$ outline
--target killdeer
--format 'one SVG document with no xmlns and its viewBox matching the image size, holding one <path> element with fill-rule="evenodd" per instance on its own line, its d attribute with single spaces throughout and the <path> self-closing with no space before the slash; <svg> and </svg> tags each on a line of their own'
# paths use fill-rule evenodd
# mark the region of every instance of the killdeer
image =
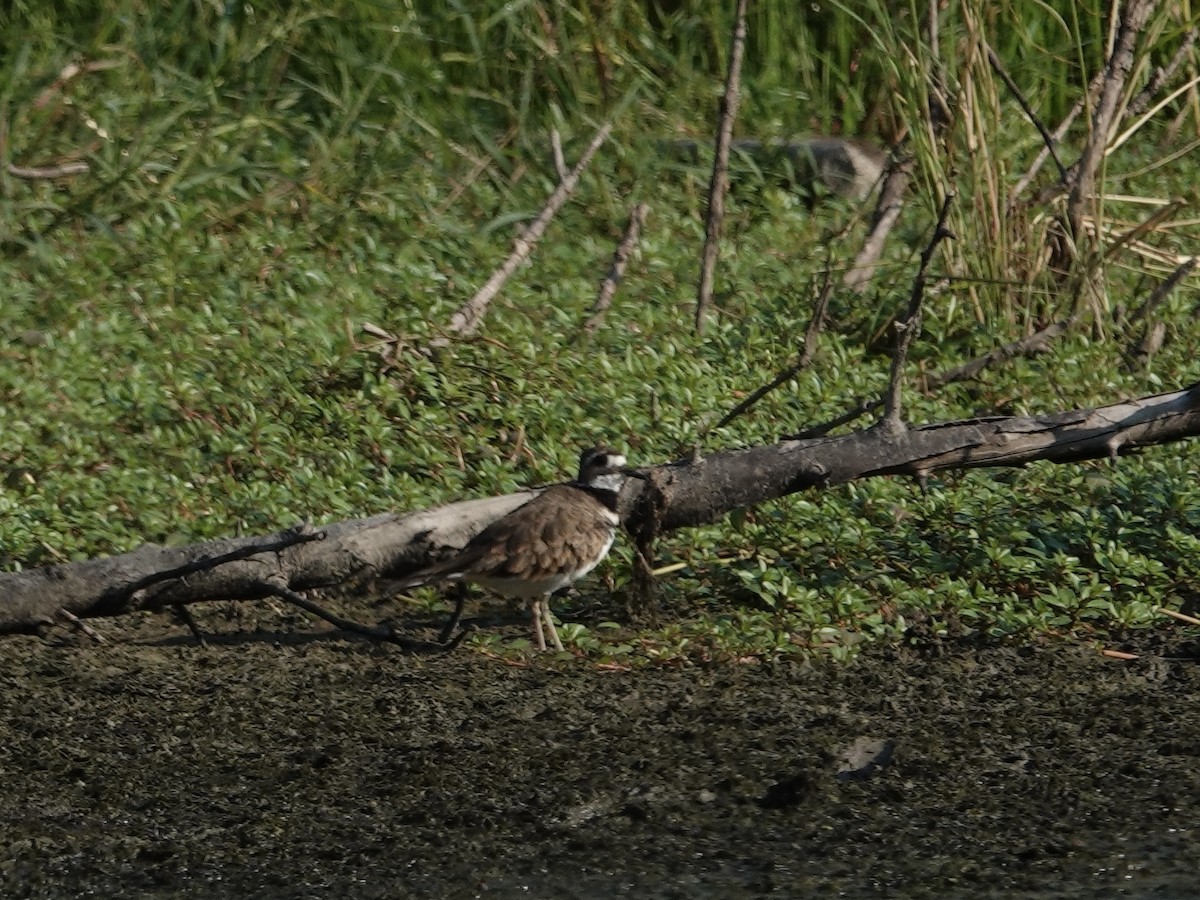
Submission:
<svg viewBox="0 0 1200 900">
<path fill-rule="evenodd" d="M 616 511 L 618 494 L 626 479 L 624 455 L 600 446 L 582 451 L 576 480 L 550 487 L 526 503 L 486 527 L 457 555 L 421 570 L 394 587 L 402 590 L 444 580 L 466 580 L 505 596 L 528 600 L 537 647 L 545 651 L 547 631 L 556 650 L 564 650 L 549 611 L 549 596 L 589 573 L 610 551 L 620 519 Z"/>
</svg>

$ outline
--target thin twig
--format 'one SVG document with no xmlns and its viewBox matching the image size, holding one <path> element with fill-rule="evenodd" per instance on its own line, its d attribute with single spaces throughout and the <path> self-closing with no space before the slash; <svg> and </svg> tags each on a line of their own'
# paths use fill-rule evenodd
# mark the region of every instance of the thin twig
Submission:
<svg viewBox="0 0 1200 900">
<path fill-rule="evenodd" d="M 750 409 L 769 393 L 792 378 L 810 365 L 815 355 L 818 337 L 825 323 L 829 301 L 832 291 L 831 265 L 828 257 L 822 287 L 814 307 L 814 311 L 805 335 L 803 349 L 794 363 L 780 371 L 770 382 L 758 388 L 726 414 L 715 425 L 704 429 L 700 436 L 700 440 L 712 430 L 723 428 Z"/>
<path fill-rule="evenodd" d="M 1130 314 L 1129 320 L 1131 324 L 1147 318 L 1152 315 L 1170 292 L 1200 264 L 1200 257 L 1193 256 L 1182 263 L 1160 284 L 1156 287 L 1142 304 Z"/>
<path fill-rule="evenodd" d="M 835 429 L 851 423 L 866 415 L 871 414 L 883 406 L 883 397 L 870 398 L 862 397 L 857 400 L 854 405 L 846 410 L 835 418 L 784 437 L 789 440 L 807 440 L 822 437 Z"/>
<path fill-rule="evenodd" d="M 921 326 L 921 305 L 925 289 L 928 266 L 938 245 L 945 239 L 955 239 L 954 235 L 945 225 L 954 197 L 953 192 L 948 192 L 943 202 L 934 232 L 921 256 L 904 319 L 895 323 L 897 337 L 896 346 L 893 354 L 888 389 L 884 399 L 884 415 L 880 421 L 880 426 L 889 431 L 903 431 L 905 427 L 902 420 L 902 394 L 903 371 L 909 349 Z"/>
<path fill-rule="evenodd" d="M 1109 260 L 1116 256 L 1126 246 L 1137 243 L 1142 237 L 1156 230 L 1164 222 L 1169 220 L 1181 209 L 1188 205 L 1185 200 L 1173 200 L 1155 210 L 1145 219 L 1115 238 L 1105 249 L 1104 259 Z"/>
<path fill-rule="evenodd" d="M 952 369 L 946 370 L 928 379 L 926 383 L 927 390 L 935 390 L 952 383 L 965 380 L 973 377 L 992 364 L 1034 352 L 1045 347 L 1048 342 L 1057 338 L 1071 330 L 1084 317 L 1080 312 L 1057 321 L 1031 335 L 995 348 L 991 351 Z"/>
<path fill-rule="evenodd" d="M 1044 145 L 1059 171 L 1061 180 L 1065 181 L 1068 174 L 1067 169 L 1059 157 L 1055 148 L 1056 142 L 1054 138 L 1032 108 L 1018 86 L 1008 73 L 999 57 L 991 46 L 985 42 L 985 46 L 989 62 L 994 70 L 1005 84 L 1025 113 L 1027 117 L 1034 125 L 1042 136 Z"/>
<path fill-rule="evenodd" d="M 29 180 L 40 180 L 53 179 L 87 173 L 91 169 L 86 162 L 79 161 L 77 162 L 69 162 L 51 166 L 37 167 L 23 167 L 9 162 L 6 167 L 6 171 L 14 177 Z"/>
<path fill-rule="evenodd" d="M 174 607 L 176 613 L 181 618 L 192 634 L 198 645 L 202 647 L 207 647 L 208 643 L 198 624 L 185 603 L 176 603 Z"/>
<path fill-rule="evenodd" d="M 641 203 L 633 207 L 625 233 L 614 253 L 612 263 L 608 273 L 601 283 L 600 289 L 589 318 L 583 329 L 586 334 L 591 335 L 598 329 L 621 281 L 630 256 L 637 242 L 649 210 L 649 204 Z"/>
<path fill-rule="evenodd" d="M 709 189 L 705 239 L 695 313 L 695 331 L 702 334 L 712 299 L 715 273 L 724 214 L 724 204 L 729 185 L 728 166 L 733 127 L 740 99 L 740 75 L 747 33 L 746 19 L 748 0 L 738 0 L 725 90 L 720 103 L 719 126 L 717 130 L 713 171 Z"/>
<path fill-rule="evenodd" d="M 1103 82 L 1103 71 L 1092 77 L 1087 90 L 1086 97 L 1078 99 L 1068 113 L 1050 135 L 1055 146 L 1065 137 L 1074 121 L 1085 107 L 1085 99 L 1090 107 L 1094 102 L 1094 98 Z M 1020 199 L 1039 172 L 1045 161 L 1050 155 L 1049 146 L 1044 144 L 1026 172 L 1009 193 L 1006 208 L 1010 213 L 1015 210 Z M 1070 177 L 1068 169 L 1068 176 L 1059 182 L 1036 199 L 1036 203 L 1046 203 L 1055 191 L 1061 188 Z"/>
<path fill-rule="evenodd" d="M 58 611 L 59 615 L 73 626 L 97 643 L 107 643 L 106 639 L 98 632 L 81 619 L 65 608 L 60 608 Z"/>
<path fill-rule="evenodd" d="M 1127 367 L 1132 371 L 1149 364 L 1150 360 L 1161 348 L 1166 336 L 1166 324 L 1162 319 L 1148 321 L 1138 338 L 1129 342 L 1124 354 Z M 1128 320 L 1130 328 L 1138 322 L 1150 319 L 1175 286 L 1192 272 L 1200 261 L 1200 257 L 1192 257 L 1176 268 L 1171 275 L 1155 288 L 1145 302 L 1131 313 Z"/>
<path fill-rule="evenodd" d="M 1145 86 L 1127 106 L 1123 117 L 1128 118 L 1141 114 L 1149 105 L 1154 96 L 1170 81 L 1179 67 L 1188 56 L 1197 38 L 1198 29 L 1192 27 L 1185 32 L 1184 38 L 1173 57 L 1166 66 L 1156 67 Z"/>
<path fill-rule="evenodd" d="M 475 334 L 489 305 L 511 276 L 531 253 L 549 225 L 575 188 L 583 172 L 611 132 L 612 124 L 608 122 L 598 130 L 576 165 L 555 189 L 541 213 L 515 241 L 513 251 L 476 294 L 452 316 L 448 331 L 453 334 L 465 337 Z M 443 346 L 448 342 L 445 338 L 429 342 L 431 346 Z"/>
<path fill-rule="evenodd" d="M 449 644 L 443 644 L 407 638 L 399 634 L 389 625 L 368 625 L 342 617 L 327 610 L 295 591 L 282 584 L 267 580 L 262 584 L 262 588 L 268 593 L 302 609 L 307 612 L 330 623 L 339 629 L 363 636 L 373 640 L 394 644 L 411 653 L 449 652 L 457 647 L 469 632 L 464 631 Z"/>
<path fill-rule="evenodd" d="M 323 540 L 326 536 L 324 531 L 315 531 L 306 523 L 302 523 L 274 538 L 245 546 L 230 552 L 205 557 L 173 568 L 152 573 L 131 583 L 112 589 L 104 599 L 124 599 L 155 584 L 184 577 L 197 572 L 210 570 L 224 564 L 248 558 L 263 553 L 274 552 L 302 543 Z"/>
<path fill-rule="evenodd" d="M 569 171 L 566 165 L 565 158 L 562 145 L 561 136 L 557 129 L 552 129 L 550 133 L 550 141 L 553 163 L 560 182 L 564 181 L 569 175 Z"/>
</svg>

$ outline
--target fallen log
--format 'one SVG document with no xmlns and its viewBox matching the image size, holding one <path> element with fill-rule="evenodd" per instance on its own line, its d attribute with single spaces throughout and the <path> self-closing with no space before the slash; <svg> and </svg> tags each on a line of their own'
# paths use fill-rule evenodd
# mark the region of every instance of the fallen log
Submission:
<svg viewBox="0 0 1200 900">
<path fill-rule="evenodd" d="M 1147 447 L 1200 435 L 1200 383 L 1185 389 L 1108 405 L 1028 417 L 991 417 L 904 427 L 881 424 L 849 435 L 808 440 L 783 439 L 777 443 L 643 468 L 624 488 L 620 510 L 624 524 L 634 534 L 654 533 L 711 523 L 733 511 L 797 492 L 876 476 L 899 475 L 922 479 L 938 471 L 995 466 L 1020 466 L 1040 459 L 1062 464 L 1091 459 L 1111 459 Z M 536 495 L 533 490 L 401 514 L 386 514 L 313 528 L 301 526 L 263 537 L 227 539 L 178 547 L 146 545 L 128 554 L 0 574 L 0 634 L 37 631 L 56 622 L 124 614 L 208 601 L 256 599 L 318 589 L 366 590 L 375 580 L 399 578 L 464 546 L 480 529 Z"/>
</svg>

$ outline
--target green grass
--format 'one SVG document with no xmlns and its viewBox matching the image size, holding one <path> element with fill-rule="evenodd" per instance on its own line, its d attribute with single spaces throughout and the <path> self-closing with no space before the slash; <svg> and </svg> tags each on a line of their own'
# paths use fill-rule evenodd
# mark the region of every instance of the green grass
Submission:
<svg viewBox="0 0 1200 900">
<path fill-rule="evenodd" d="M 128 550 L 148 541 L 181 543 L 406 509 L 558 479 L 570 472 L 578 447 L 601 437 L 627 448 L 634 463 L 674 459 L 713 420 L 795 357 L 826 260 L 843 270 L 863 226 L 830 243 L 854 210 L 834 204 L 811 215 L 799 198 L 771 184 L 742 184 L 731 202 L 717 284 L 721 315 L 700 339 L 691 330 L 707 173 L 658 158 L 653 136 L 709 131 L 729 23 L 687 6 L 653 29 L 638 3 L 586 6 L 562 3 L 486 7 L 333 3 L 306 8 L 179 3 L 149 12 L 140 5 L 32 4 L 0 21 L 8 159 L 28 166 L 84 152 L 93 173 L 58 183 L 0 177 L 0 567 L 10 570 Z M 775 502 L 734 521 L 665 537 L 660 556 L 690 563 L 660 587 L 677 620 L 635 635 L 565 612 L 577 645 L 608 654 L 734 656 L 848 649 L 859 639 L 971 630 L 993 635 L 1092 634 L 1152 623 L 1152 606 L 1184 602 L 1197 578 L 1198 452 L 1188 444 L 1155 449 L 1117 466 L 1050 466 L 945 479 L 924 496 L 910 483 L 883 479 Z M 955 247 L 937 263 L 962 279 L 931 292 L 910 370 L 938 371 L 1022 334 L 1025 321 L 1071 307 L 1042 277 L 1021 285 L 986 282 L 1006 274 L 972 187 L 975 170 L 928 168 L 868 296 L 835 295 L 816 364 L 705 443 L 711 449 L 757 444 L 831 417 L 887 381 L 884 329 L 902 307 L 936 204 L 929 178 L 952 170 L 959 183 Z M 1182 386 L 1200 377 L 1192 348 L 1200 341 L 1191 286 L 1168 301 L 1168 343 L 1147 371 L 1123 366 L 1124 326 L 1110 322 L 931 398 L 909 391 L 908 417 L 919 422 L 993 411 L 1040 413 Z M 758 14 L 776 25 L 750 55 L 743 133 L 789 133 L 869 118 L 871 81 L 848 74 L 861 42 L 845 18 L 816 22 L 767 3 Z M 542 244 L 493 305 L 478 340 L 455 344 L 431 359 L 406 351 L 390 364 L 361 326 L 368 321 L 414 344 L 435 335 L 510 250 L 515 227 L 535 216 L 555 184 L 545 134 L 560 127 L 572 160 L 610 111 L 617 129 Z M 631 205 L 643 199 L 653 206 L 638 250 L 603 328 L 589 341 L 580 332 Z M 1026 15 L 1028 41 L 1057 42 L 1039 61 L 1043 85 L 1067 84 L 1081 57 L 1094 61 L 1095 22 L 1075 33 Z M 1130 304 L 1149 288 L 1139 259 L 1125 255 L 1104 274 L 1110 305 Z M 992 143 L 1034 151 L 1029 127 L 1006 99 Z M 1156 172 L 1144 190 L 1185 194 L 1195 177 L 1187 157 Z M 81 75 L 39 100 L 69 60 L 115 60 L 115 67 Z M 1115 175 L 1163 155 L 1147 135 L 1109 165 Z M 1184 253 L 1197 241 L 1194 224 L 1147 239 Z M 629 579 L 630 549 L 621 547 L 600 574 L 619 584 Z M 1038 96 L 1049 117 L 1074 97 Z M 862 49 L 867 75 L 887 62 Z M 1005 52 L 1020 52 L 1019 37 L 1003 31 Z M 1005 158 L 1001 173 L 1011 181 L 1022 170 Z"/>
</svg>

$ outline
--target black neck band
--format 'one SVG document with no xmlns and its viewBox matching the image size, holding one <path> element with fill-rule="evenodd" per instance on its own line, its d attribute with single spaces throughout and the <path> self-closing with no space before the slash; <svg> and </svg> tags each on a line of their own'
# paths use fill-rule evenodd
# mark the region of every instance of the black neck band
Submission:
<svg viewBox="0 0 1200 900">
<path fill-rule="evenodd" d="M 585 483 L 573 482 L 574 486 L 589 494 L 604 506 L 611 511 L 616 512 L 619 494 L 619 492 L 607 489 L 594 487 Z"/>
</svg>

